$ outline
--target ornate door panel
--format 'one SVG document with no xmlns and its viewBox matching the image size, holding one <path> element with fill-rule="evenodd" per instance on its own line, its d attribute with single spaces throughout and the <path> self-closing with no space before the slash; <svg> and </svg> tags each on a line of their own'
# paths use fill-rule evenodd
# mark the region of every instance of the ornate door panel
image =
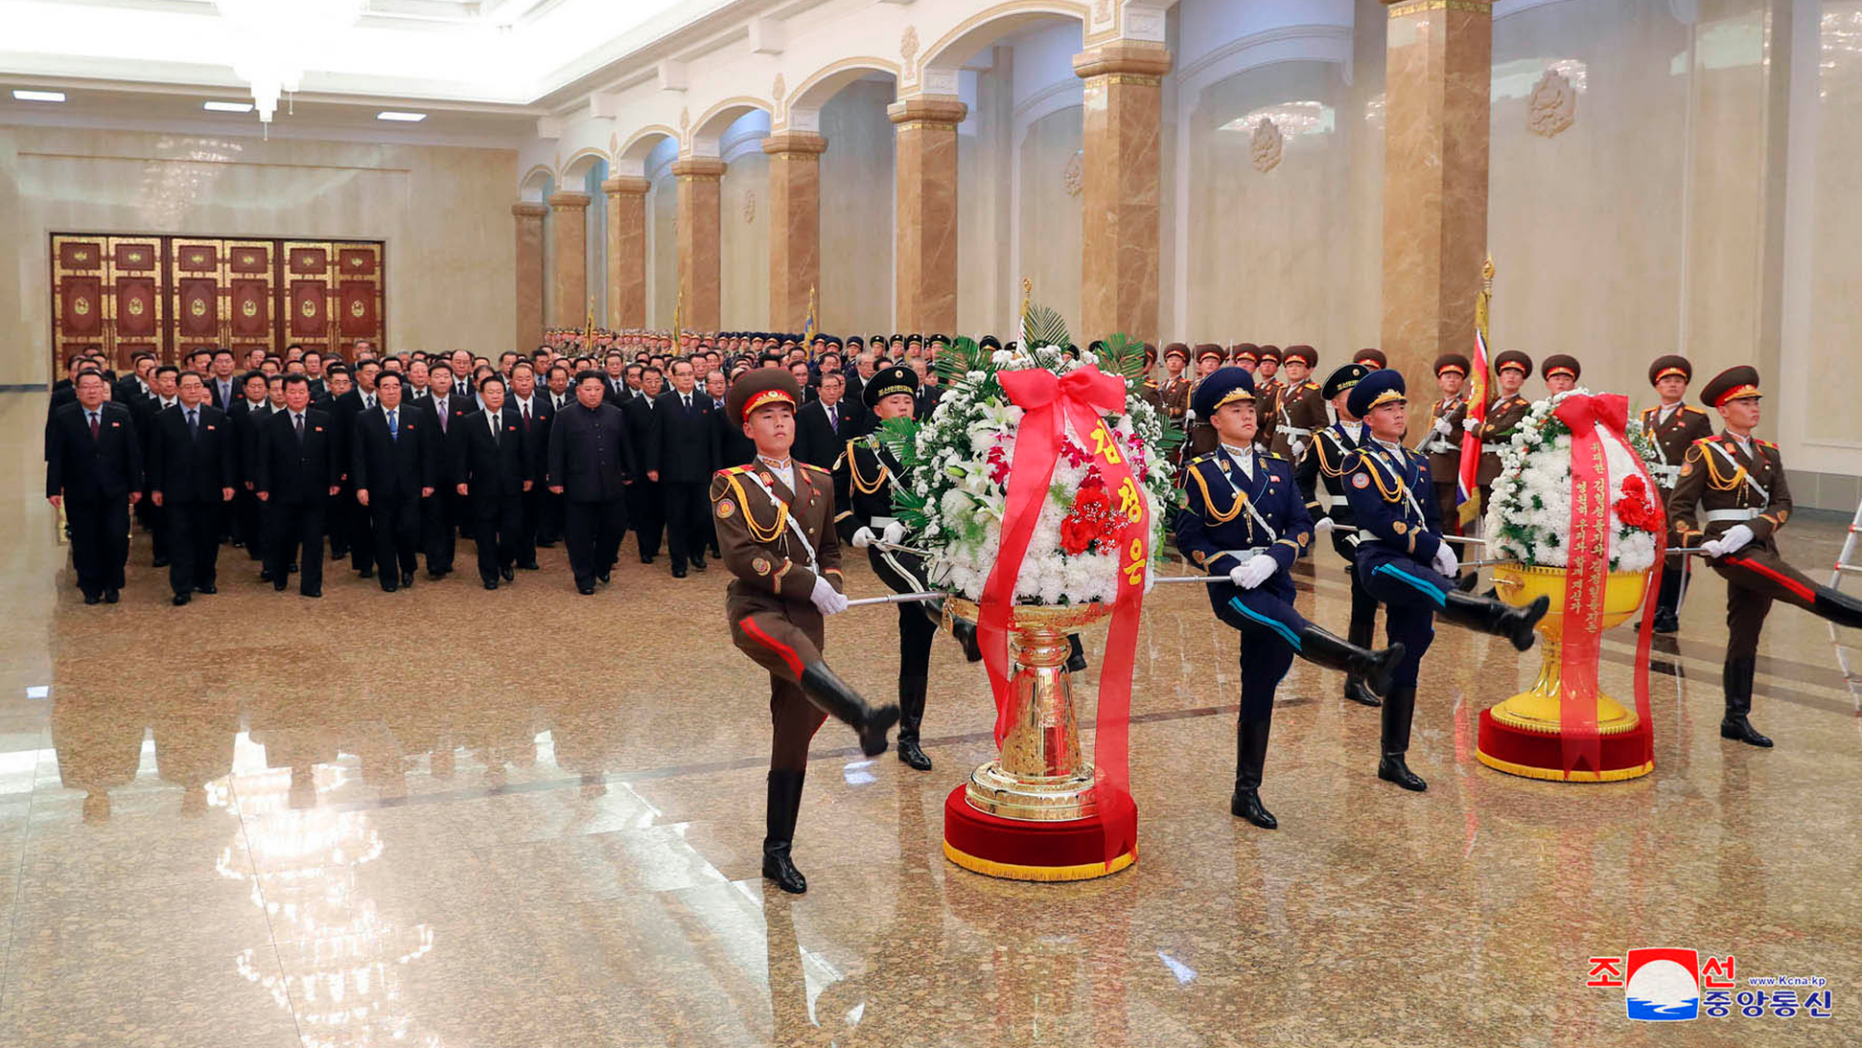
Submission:
<svg viewBox="0 0 1862 1048">
<path fill-rule="evenodd" d="M 290 343 L 350 356 L 355 341 L 368 338 L 380 349 L 385 331 L 383 244 L 376 242 L 291 241 L 263 239 L 53 234 L 51 247 L 54 374 L 62 374 L 64 359 L 75 352 L 102 351 L 124 369 L 132 353 L 146 349 L 173 363 L 197 347 L 231 347 L 242 357 L 255 346 L 280 353 Z"/>
<path fill-rule="evenodd" d="M 148 349 L 166 359 L 160 287 L 160 238 L 54 235 L 52 239 L 53 349 L 55 374 L 62 374 L 64 359 L 80 351 L 101 351 L 120 369 L 126 367 L 132 353 Z"/>
</svg>

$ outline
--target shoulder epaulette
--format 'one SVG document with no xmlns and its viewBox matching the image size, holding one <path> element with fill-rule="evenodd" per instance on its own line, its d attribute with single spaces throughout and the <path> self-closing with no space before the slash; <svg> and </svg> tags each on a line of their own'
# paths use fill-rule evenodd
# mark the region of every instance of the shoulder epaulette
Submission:
<svg viewBox="0 0 1862 1048">
<path fill-rule="evenodd" d="M 1206 452 L 1197 456 L 1191 460 L 1190 464 L 1194 465 L 1213 458 L 1213 452 Z"/>
<path fill-rule="evenodd" d="M 1755 438 L 1754 441 L 1758 445 L 1769 448 L 1775 449 L 1779 446 L 1772 442 Z"/>
<path fill-rule="evenodd" d="M 1285 461 L 1285 457 L 1276 452 L 1269 451 L 1264 453 L 1264 457 L 1270 460 L 1281 461 Z"/>
<path fill-rule="evenodd" d="M 830 471 L 818 465 L 801 461 L 800 465 L 808 469 L 820 473 L 829 473 Z"/>
<path fill-rule="evenodd" d="M 1713 436 L 1707 436 L 1709 437 L 1696 438 L 1692 443 L 1696 445 L 1711 443 L 1718 438 Z"/>
</svg>

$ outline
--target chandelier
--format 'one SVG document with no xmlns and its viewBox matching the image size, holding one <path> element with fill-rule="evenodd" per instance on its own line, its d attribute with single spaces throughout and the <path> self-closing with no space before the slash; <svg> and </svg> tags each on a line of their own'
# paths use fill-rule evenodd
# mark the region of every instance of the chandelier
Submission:
<svg viewBox="0 0 1862 1048">
<path fill-rule="evenodd" d="M 282 93 L 296 93 L 306 68 L 329 57 L 344 30 L 351 26 L 367 6 L 367 0 L 215 0 L 216 7 L 231 26 L 235 49 L 232 64 L 235 74 L 250 84 L 252 96 L 261 121 L 269 125 Z"/>
</svg>

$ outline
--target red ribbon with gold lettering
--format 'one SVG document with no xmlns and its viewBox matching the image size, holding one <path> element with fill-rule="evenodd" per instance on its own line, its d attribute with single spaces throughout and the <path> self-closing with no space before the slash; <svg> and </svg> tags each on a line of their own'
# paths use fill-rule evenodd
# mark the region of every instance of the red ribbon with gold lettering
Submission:
<svg viewBox="0 0 1862 1048">
<path fill-rule="evenodd" d="M 1624 433 L 1627 421 L 1627 398 L 1617 394 L 1577 395 L 1564 398 L 1552 414 L 1571 429 L 1572 502 L 1567 535 L 1568 562 L 1564 603 L 1560 673 L 1560 728 L 1563 772 L 1568 779 L 1581 758 L 1593 772 L 1601 771 L 1601 744 L 1597 720 L 1597 677 L 1609 573 L 1611 483 L 1604 444 L 1598 430 L 1628 445 Z M 1652 751 L 1651 705 L 1647 680 L 1649 617 L 1646 613 L 1634 672 L 1639 726 Z M 1650 474 L 1632 449 L 1631 456 L 1650 491 L 1655 490 Z M 1658 554 L 1653 582 L 1658 585 L 1661 559 Z"/>
<path fill-rule="evenodd" d="M 1149 511 L 1135 473 L 1101 415 L 1125 409 L 1125 380 L 1090 365 L 1059 377 L 1044 369 L 1002 371 L 997 376 L 1009 400 L 1024 410 L 1010 464 L 999 552 L 979 601 L 978 638 L 998 711 L 994 737 L 999 746 L 1007 731 L 1012 683 L 1008 675 L 1007 639 L 1017 580 L 1046 498 L 1068 425 L 1086 441 L 1115 503 L 1131 523 L 1135 538 L 1120 541 L 1120 578 L 1100 678 L 1094 759 L 1100 817 L 1104 825 L 1107 863 L 1135 846 L 1135 808 L 1129 794 L 1128 729 L 1131 681 L 1150 540 Z"/>
</svg>

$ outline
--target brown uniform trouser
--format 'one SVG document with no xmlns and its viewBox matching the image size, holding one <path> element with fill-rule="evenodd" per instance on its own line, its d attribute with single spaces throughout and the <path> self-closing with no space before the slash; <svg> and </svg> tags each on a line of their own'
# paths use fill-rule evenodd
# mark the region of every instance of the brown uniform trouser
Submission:
<svg viewBox="0 0 1862 1048">
<path fill-rule="evenodd" d="M 827 715 L 805 697 L 799 682 L 805 667 L 821 661 L 825 637 L 822 615 L 810 604 L 781 603 L 780 607 L 771 607 L 772 601 L 730 600 L 727 610 L 734 644 L 770 674 L 770 704 L 773 732 L 770 769 L 778 771 L 800 771 L 806 768 L 809 743 Z"/>
<path fill-rule="evenodd" d="M 1460 534 L 1462 530 L 1459 519 L 1459 510 L 1457 502 L 1458 488 L 1458 480 L 1452 480 L 1445 482 L 1438 479 L 1433 481 L 1433 485 L 1441 517 L 1443 534 Z M 1487 508 L 1483 504 L 1482 511 Z"/>
<path fill-rule="evenodd" d="M 1763 625 L 1774 601 L 1783 601 L 1840 624 L 1853 625 L 1854 601 L 1819 585 L 1780 558 L 1768 542 L 1763 545 L 1755 543 L 1731 555 L 1710 560 L 1712 567 L 1727 581 L 1728 658 L 1755 656 Z"/>
</svg>

